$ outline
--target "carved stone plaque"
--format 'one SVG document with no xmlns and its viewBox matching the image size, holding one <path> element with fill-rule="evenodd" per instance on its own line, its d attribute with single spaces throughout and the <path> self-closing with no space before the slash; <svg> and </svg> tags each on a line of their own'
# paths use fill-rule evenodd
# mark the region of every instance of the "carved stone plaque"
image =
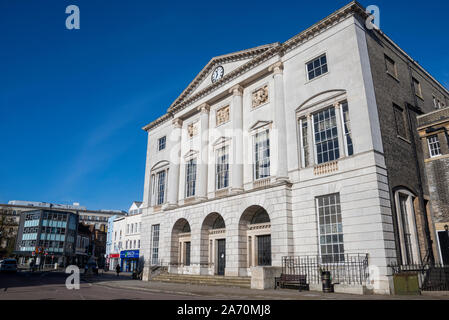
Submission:
<svg viewBox="0 0 449 320">
<path fill-rule="evenodd" d="M 269 101 L 268 92 L 268 85 L 266 85 L 256 90 L 252 93 L 252 107 L 255 108 Z"/>
<path fill-rule="evenodd" d="M 189 124 L 187 128 L 188 134 L 188 135 L 190 138 L 194 136 L 198 133 L 198 130 L 197 123 L 193 123 Z"/>
<path fill-rule="evenodd" d="M 216 111 L 216 124 L 217 126 L 221 124 L 225 123 L 229 121 L 230 111 L 229 106 L 226 106 L 221 108 Z"/>
</svg>

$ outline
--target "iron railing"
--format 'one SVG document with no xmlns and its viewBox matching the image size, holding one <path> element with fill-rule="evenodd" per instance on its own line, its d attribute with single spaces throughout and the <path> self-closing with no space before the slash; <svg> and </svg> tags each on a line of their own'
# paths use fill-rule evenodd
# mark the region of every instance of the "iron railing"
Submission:
<svg viewBox="0 0 449 320">
<path fill-rule="evenodd" d="M 449 266 L 440 264 L 429 264 L 425 263 L 423 264 L 407 264 L 409 265 L 390 264 L 389 266 L 392 270 L 394 275 L 401 274 L 399 275 L 410 274 L 418 274 L 419 287 L 421 291 L 449 291 Z"/>
<path fill-rule="evenodd" d="M 303 275 L 307 275 L 307 284 L 320 284 L 323 270 L 331 273 L 331 280 L 332 284 L 362 285 L 367 283 L 369 277 L 368 266 L 368 254 L 345 254 L 343 258 L 337 263 L 331 263 L 323 260 L 320 255 L 294 256 L 288 256 L 282 257 L 282 274 Z"/>
</svg>

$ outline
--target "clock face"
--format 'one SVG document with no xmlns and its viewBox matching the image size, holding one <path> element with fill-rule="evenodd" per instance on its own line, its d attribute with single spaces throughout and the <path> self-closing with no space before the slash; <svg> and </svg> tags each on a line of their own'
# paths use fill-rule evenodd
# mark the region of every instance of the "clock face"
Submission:
<svg viewBox="0 0 449 320">
<path fill-rule="evenodd" d="M 224 68 L 222 66 L 218 66 L 213 72 L 212 77 L 212 83 L 214 83 L 222 78 L 224 74 Z"/>
</svg>

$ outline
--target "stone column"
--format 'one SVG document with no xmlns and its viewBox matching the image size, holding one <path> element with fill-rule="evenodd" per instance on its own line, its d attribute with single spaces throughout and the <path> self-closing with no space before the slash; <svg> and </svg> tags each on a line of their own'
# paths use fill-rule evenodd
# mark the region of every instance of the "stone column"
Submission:
<svg viewBox="0 0 449 320">
<path fill-rule="evenodd" d="M 341 105 L 338 101 L 334 104 L 335 110 L 335 114 L 337 126 L 338 141 L 340 158 L 347 156 L 346 145 L 344 137 L 344 129 L 342 121 L 341 112 Z"/>
<path fill-rule="evenodd" d="M 176 118 L 173 122 L 173 131 L 171 136 L 174 144 L 171 150 L 170 155 L 172 159 L 170 159 L 170 167 L 168 181 L 168 198 L 167 196 L 168 203 L 166 207 L 171 208 L 176 207 L 178 203 L 179 178 L 180 170 L 180 158 L 181 146 L 182 120 Z"/>
<path fill-rule="evenodd" d="M 201 141 L 200 160 L 198 166 L 198 177 L 197 194 L 197 198 L 203 200 L 207 199 L 207 189 L 208 157 L 209 133 L 209 114 L 210 106 L 207 104 L 203 104 L 198 107 L 198 109 L 200 112 L 200 125 Z"/>
<path fill-rule="evenodd" d="M 278 62 L 271 66 L 270 65 L 269 71 L 273 73 L 275 92 L 274 97 L 274 108 L 275 112 L 274 119 L 274 126 L 276 129 L 276 133 L 277 141 L 275 141 L 277 145 L 278 151 L 276 156 L 277 158 L 277 167 L 276 180 L 281 180 L 288 181 L 287 154 L 286 125 L 285 112 L 284 89 L 283 70 L 283 66 L 282 62 Z"/>
<path fill-rule="evenodd" d="M 233 156 L 231 167 L 231 192 L 235 193 L 243 191 L 243 86 L 237 85 L 232 88 L 228 91 L 233 95 L 231 108 L 232 120 L 234 131 Z"/>
</svg>

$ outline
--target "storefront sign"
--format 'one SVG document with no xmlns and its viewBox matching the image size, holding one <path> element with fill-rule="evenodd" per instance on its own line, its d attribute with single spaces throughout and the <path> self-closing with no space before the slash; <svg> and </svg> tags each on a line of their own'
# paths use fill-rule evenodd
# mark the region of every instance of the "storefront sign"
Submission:
<svg viewBox="0 0 449 320">
<path fill-rule="evenodd" d="M 120 256 L 120 258 L 139 258 L 139 250 L 124 250 L 126 251 L 121 251 Z"/>
</svg>

